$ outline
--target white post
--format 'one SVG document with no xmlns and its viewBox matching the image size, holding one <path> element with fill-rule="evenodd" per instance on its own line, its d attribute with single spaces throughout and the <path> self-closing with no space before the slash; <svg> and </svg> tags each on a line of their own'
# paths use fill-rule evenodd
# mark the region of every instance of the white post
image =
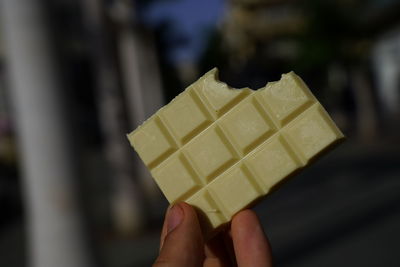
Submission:
<svg viewBox="0 0 400 267">
<path fill-rule="evenodd" d="M 393 121 L 394 122 L 398 120 L 400 113 L 400 109 L 399 105 L 400 101 L 400 82 L 399 78 L 400 72 L 400 36 L 399 32 L 400 28 L 396 28 L 396 30 L 380 38 L 374 48 L 373 53 L 373 64 L 376 76 L 378 93 L 386 123 Z"/>
<path fill-rule="evenodd" d="M 97 97 L 100 122 L 105 142 L 105 151 L 111 171 L 111 175 L 113 190 L 111 198 L 111 211 L 112 219 L 117 231 L 121 234 L 128 235 L 138 234 L 145 224 L 146 218 L 146 212 L 144 198 L 144 194 L 137 177 L 138 172 L 135 168 L 135 162 L 132 158 L 133 152 L 126 137 L 127 131 L 124 118 L 124 101 L 121 95 L 121 89 L 118 82 L 117 62 L 114 58 L 112 48 L 113 40 L 106 23 L 105 17 L 109 9 L 105 9 L 103 1 L 97 0 L 86 0 L 82 2 L 82 7 L 85 12 L 85 21 L 93 52 L 93 60 L 95 67 L 95 71 L 97 82 Z"/>
<path fill-rule="evenodd" d="M 161 108 L 163 103 L 160 80 L 156 60 L 151 52 L 152 46 L 151 40 L 147 40 L 148 44 L 145 44 L 146 40 L 142 40 L 132 29 L 128 27 L 123 27 L 118 34 L 118 40 L 121 69 L 125 94 L 126 96 L 127 110 L 129 114 L 130 124 L 132 130 L 141 124 L 160 108 Z M 156 201 L 160 198 L 159 190 L 156 190 L 156 185 L 149 172 L 136 154 L 134 154 L 135 158 L 135 168 L 146 195 L 150 201 Z M 136 152 L 131 150 L 132 154 Z"/>
<path fill-rule="evenodd" d="M 0 12 L 3 22 L 6 47 L 7 66 L 10 77 L 11 93 L 16 121 L 20 155 L 22 166 L 24 193 L 28 224 L 30 260 L 32 267 L 86 267 L 91 266 L 83 233 L 83 229 L 77 203 L 74 182 L 75 177 L 72 151 L 66 121 L 63 115 L 63 103 L 60 93 L 61 89 L 56 73 L 56 68 L 50 53 L 51 49 L 40 1 L 24 0 L 1 0 Z"/>
<path fill-rule="evenodd" d="M 134 25 L 135 13 L 135 7 L 132 2 L 128 2 L 123 0 L 117 0 L 114 6 L 114 20 L 119 23 L 117 37 L 118 53 L 122 79 L 123 88 L 125 93 L 125 100 L 127 108 L 129 121 L 132 130 L 141 124 L 164 105 L 161 80 L 153 36 L 149 32 Z M 130 164 L 135 164 L 135 170 L 147 198 L 151 205 L 160 201 L 160 192 L 157 187 L 149 172 L 133 150 L 131 152 L 134 156 L 135 161 Z"/>
</svg>

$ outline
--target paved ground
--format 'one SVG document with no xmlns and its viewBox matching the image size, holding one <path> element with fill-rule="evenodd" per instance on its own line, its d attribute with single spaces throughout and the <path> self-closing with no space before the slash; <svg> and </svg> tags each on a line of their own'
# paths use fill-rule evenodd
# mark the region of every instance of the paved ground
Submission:
<svg viewBox="0 0 400 267">
<path fill-rule="evenodd" d="M 400 144 L 393 146 L 377 145 L 361 146 L 352 144 L 352 139 L 288 182 L 255 208 L 261 219 L 272 244 L 276 266 L 293 267 L 365 266 L 400 266 L 399 250 L 400 230 Z M 122 248 L 117 250 L 115 246 L 109 251 L 108 266 L 149 266 L 157 251 L 158 235 L 156 231 L 143 238 L 128 244 L 119 244 Z M 131 255 L 131 260 L 122 256 L 122 249 L 127 249 L 126 254 Z M 119 265 L 115 264 L 117 258 L 126 259 Z"/>
<path fill-rule="evenodd" d="M 272 244 L 276 266 L 281 267 L 311 267 L 350 266 L 354 267 L 379 266 L 391 267 L 400 266 L 399 250 L 400 230 L 400 144 L 393 142 L 357 146 L 349 139 L 346 143 L 289 181 L 255 208 L 259 215 Z M 99 243 L 97 257 L 101 266 L 110 267 L 150 266 L 157 252 L 158 246 L 158 234 L 159 228 L 155 227 L 134 240 L 118 240 L 114 238 L 105 238 Z M 24 266 L 22 225 L 9 228 L 7 234 L 0 241 L 0 266 Z M 6 251 L 9 246 L 13 247 L 13 251 Z"/>
</svg>

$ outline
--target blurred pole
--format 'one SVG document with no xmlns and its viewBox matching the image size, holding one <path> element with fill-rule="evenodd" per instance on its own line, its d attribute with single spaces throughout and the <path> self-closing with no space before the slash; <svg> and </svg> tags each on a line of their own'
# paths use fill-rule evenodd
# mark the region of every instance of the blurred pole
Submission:
<svg viewBox="0 0 400 267">
<path fill-rule="evenodd" d="M 398 123 L 400 115 L 400 28 L 398 28 L 393 32 L 391 32 L 380 39 L 375 46 L 373 53 L 373 62 L 377 80 L 377 85 L 378 93 L 382 107 L 385 123 Z"/>
<path fill-rule="evenodd" d="M 24 184 L 25 202 L 28 223 L 29 241 L 29 248 L 31 256 L 31 266 L 38 267 L 84 267 L 91 266 L 80 214 L 78 209 L 76 189 L 74 183 L 76 178 L 71 147 L 73 145 L 68 135 L 68 128 L 64 114 L 60 83 L 57 78 L 55 63 L 51 56 L 51 47 L 45 21 L 43 8 L 40 1 L 24 0 L 2 0 L 0 6 L 4 29 L 8 61 L 8 69 L 10 76 L 11 93 L 17 126 Z"/>
<path fill-rule="evenodd" d="M 118 26 L 117 33 L 117 46 L 122 78 L 122 83 L 125 94 L 125 99 L 128 113 L 129 123 L 132 130 L 141 124 L 163 106 L 163 95 L 161 85 L 161 81 L 153 37 L 149 32 L 139 26 L 136 21 L 136 11 L 132 1 L 116 0 L 113 7 L 112 17 Z M 148 170 L 135 153 L 135 162 L 131 163 L 135 165 L 136 172 L 146 193 L 147 199 L 152 203 L 160 201 L 160 193 Z"/>
<path fill-rule="evenodd" d="M 85 15 L 87 29 L 90 39 L 90 43 L 97 82 L 97 98 L 101 125 L 105 142 L 105 151 L 111 170 L 111 177 L 113 186 L 113 190 L 111 198 L 111 207 L 112 219 L 117 231 L 121 234 L 129 235 L 134 234 L 140 231 L 144 224 L 146 217 L 144 210 L 145 205 L 142 191 L 138 184 L 136 166 L 132 156 L 133 152 L 126 137 L 127 131 L 125 107 L 118 75 L 113 43 L 109 20 L 107 25 L 106 11 L 102 4 L 102 0 L 85 0 L 82 4 Z"/>
<path fill-rule="evenodd" d="M 357 121 L 357 133 L 360 138 L 364 141 L 370 141 L 374 139 L 378 133 L 378 127 L 376 110 L 374 101 L 373 100 L 372 88 L 371 83 L 368 77 L 367 70 L 363 67 L 355 66 L 352 70 L 352 85 L 354 89 L 356 105 L 357 109 L 356 111 Z"/>
</svg>

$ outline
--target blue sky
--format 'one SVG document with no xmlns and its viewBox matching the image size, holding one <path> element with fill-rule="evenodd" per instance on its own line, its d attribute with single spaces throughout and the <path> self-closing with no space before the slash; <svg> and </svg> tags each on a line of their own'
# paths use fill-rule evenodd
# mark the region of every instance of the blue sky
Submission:
<svg viewBox="0 0 400 267">
<path fill-rule="evenodd" d="M 207 38 L 206 32 L 215 27 L 222 17 L 225 6 L 225 0 L 177 0 L 173 1 L 156 1 L 141 12 L 144 23 L 152 28 L 156 28 L 165 21 L 173 22 L 172 30 L 168 33 L 171 38 L 186 40 L 183 44 L 178 46 L 174 45 L 170 45 L 169 50 L 168 59 L 173 63 L 188 61 L 196 61 L 204 50 L 206 44 Z"/>
</svg>

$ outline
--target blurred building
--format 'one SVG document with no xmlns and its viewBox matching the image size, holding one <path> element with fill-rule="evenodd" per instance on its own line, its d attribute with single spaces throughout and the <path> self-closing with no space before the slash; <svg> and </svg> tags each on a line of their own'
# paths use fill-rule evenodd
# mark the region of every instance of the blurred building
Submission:
<svg viewBox="0 0 400 267">
<path fill-rule="evenodd" d="M 227 49 L 229 60 L 234 64 L 233 62 L 242 62 L 248 60 L 252 57 L 258 56 L 265 57 L 266 55 L 271 56 L 290 57 L 294 51 L 291 50 L 292 44 L 287 42 L 283 43 L 280 39 L 294 36 L 304 31 L 306 21 L 304 11 L 302 10 L 300 1 L 296 2 L 289 0 L 268 0 L 264 1 L 260 0 L 233 0 L 229 2 L 227 16 L 226 14 L 221 32 L 223 36 L 223 46 Z M 275 43 L 279 42 L 279 48 Z"/>
<path fill-rule="evenodd" d="M 396 65 L 398 61 L 397 56 L 396 26 L 400 24 L 396 12 L 399 7 L 398 1 L 368 1 L 328 1 L 254 0 L 231 0 L 221 30 L 222 35 L 221 50 L 226 56 L 230 68 L 236 74 L 245 72 L 247 77 L 251 73 L 260 80 L 272 73 L 280 73 L 294 70 L 311 81 L 310 86 L 332 113 L 342 127 L 348 127 L 350 131 L 355 131 L 364 139 L 369 140 L 377 134 L 380 115 L 396 114 L 399 104 L 397 93 L 399 76 Z M 392 31 L 392 35 L 385 37 L 381 35 L 387 31 Z M 358 12 L 366 15 L 359 17 L 353 15 Z M 376 100 L 379 95 L 380 101 Z"/>
</svg>

